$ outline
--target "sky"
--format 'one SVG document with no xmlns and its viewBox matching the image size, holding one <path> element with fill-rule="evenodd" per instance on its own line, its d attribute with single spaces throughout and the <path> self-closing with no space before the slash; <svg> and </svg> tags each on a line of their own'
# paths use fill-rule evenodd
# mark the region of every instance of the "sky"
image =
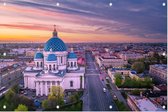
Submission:
<svg viewBox="0 0 168 112">
<path fill-rule="evenodd" d="M 0 42 L 45 42 L 52 37 L 53 26 L 55 23 L 58 33 L 58 37 L 60 38 L 65 42 L 110 42 L 114 43 L 135 42 L 137 43 L 142 42 L 153 42 L 151 43 L 160 42 L 167 42 L 167 0 L 0 0 Z M 111 6 L 109 5 L 111 2 Z"/>
</svg>

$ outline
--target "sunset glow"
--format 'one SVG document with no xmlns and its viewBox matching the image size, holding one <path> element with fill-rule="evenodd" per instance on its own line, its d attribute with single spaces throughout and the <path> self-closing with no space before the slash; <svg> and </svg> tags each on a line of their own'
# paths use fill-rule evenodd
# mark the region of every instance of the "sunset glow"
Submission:
<svg viewBox="0 0 168 112">
<path fill-rule="evenodd" d="M 124 7 L 123 2 L 119 1 L 114 1 L 112 6 L 109 7 L 109 3 L 101 0 L 96 0 L 90 1 L 86 0 L 82 0 L 79 2 L 76 0 L 65 1 L 63 0 L 50 1 L 38 0 L 28 0 L 30 1 L 22 0 L 5 0 L 5 6 L 4 1 L 0 1 L 0 42 L 46 42 L 51 36 L 52 38 L 53 25 L 56 24 L 59 37 L 63 39 L 66 42 L 129 42 L 166 42 L 167 31 L 166 24 L 167 16 L 166 7 L 162 7 L 162 2 L 155 0 L 151 3 L 146 0 L 140 4 L 136 2 L 132 2 L 132 0 L 127 0 L 127 3 Z M 59 5 L 55 4 L 59 3 Z M 167 0 L 161 0 L 166 1 Z"/>
</svg>

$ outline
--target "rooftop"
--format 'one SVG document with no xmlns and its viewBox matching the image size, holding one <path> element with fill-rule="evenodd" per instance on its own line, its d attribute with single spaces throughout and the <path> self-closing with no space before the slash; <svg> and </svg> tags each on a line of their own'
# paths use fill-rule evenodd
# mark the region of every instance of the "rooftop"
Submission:
<svg viewBox="0 0 168 112">
<path fill-rule="evenodd" d="M 153 64 L 155 65 L 150 65 L 158 69 L 163 70 L 167 70 L 167 65 L 165 64 Z"/>
<path fill-rule="evenodd" d="M 67 71 L 67 73 L 81 73 L 85 72 L 85 68 L 84 67 L 80 67 L 76 70 L 71 71 Z"/>
<path fill-rule="evenodd" d="M 134 102 L 139 109 L 139 110 L 144 111 L 163 111 L 165 110 L 160 107 L 157 106 L 159 105 L 154 104 L 150 99 L 146 98 L 142 98 L 138 96 L 129 95 L 129 96 Z"/>
<path fill-rule="evenodd" d="M 27 67 L 24 72 L 28 72 L 35 73 L 41 72 L 43 70 L 36 70 L 32 68 L 34 67 Z"/>
<path fill-rule="evenodd" d="M 109 70 L 113 71 L 120 70 L 120 71 L 125 70 L 131 70 L 127 68 L 112 68 Z"/>
<path fill-rule="evenodd" d="M 159 85 L 154 86 L 156 87 L 162 91 L 167 91 L 167 85 L 163 84 Z"/>
</svg>

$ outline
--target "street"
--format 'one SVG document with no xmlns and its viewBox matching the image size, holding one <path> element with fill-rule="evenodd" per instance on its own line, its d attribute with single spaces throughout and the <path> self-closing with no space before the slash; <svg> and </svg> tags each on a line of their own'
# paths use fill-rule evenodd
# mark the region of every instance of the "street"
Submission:
<svg viewBox="0 0 168 112">
<path fill-rule="evenodd" d="M 1 74 L 0 85 L 0 87 L 4 87 L 6 88 L 2 91 L 0 92 L 2 93 L 7 90 L 13 86 L 22 82 L 23 80 L 23 76 L 22 72 L 25 68 L 25 66 L 24 66 L 14 69 L 8 71 L 8 73 Z"/>
<path fill-rule="evenodd" d="M 104 92 L 103 93 L 103 88 L 105 87 L 100 80 L 99 75 L 99 71 L 95 64 L 93 57 L 91 52 L 86 52 L 85 56 L 86 60 L 86 69 L 85 80 L 86 78 L 85 87 L 84 97 L 83 99 L 84 103 L 83 110 L 86 111 L 116 111 L 117 109 L 116 105 L 115 104 L 109 91 L 106 89 L 108 91 Z"/>
</svg>

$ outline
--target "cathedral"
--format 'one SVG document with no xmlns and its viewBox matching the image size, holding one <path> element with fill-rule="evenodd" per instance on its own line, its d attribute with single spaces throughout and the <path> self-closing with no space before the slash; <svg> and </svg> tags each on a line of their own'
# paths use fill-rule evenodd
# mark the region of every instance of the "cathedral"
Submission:
<svg viewBox="0 0 168 112">
<path fill-rule="evenodd" d="M 50 92 L 50 88 L 53 86 L 61 86 L 64 90 L 71 91 L 75 90 L 84 89 L 84 78 L 85 68 L 81 66 L 81 67 L 78 65 L 77 60 L 78 58 L 72 48 L 68 53 L 67 47 L 63 41 L 59 38 L 57 33 L 56 28 L 54 28 L 53 35 L 53 37 L 51 38 L 45 43 L 43 51 L 38 50 L 35 54 L 34 57 L 34 66 L 28 66 L 23 73 L 24 73 L 24 87 L 30 89 L 35 90 L 36 92 L 36 96 L 43 96 L 43 95 L 47 96 Z"/>
</svg>

